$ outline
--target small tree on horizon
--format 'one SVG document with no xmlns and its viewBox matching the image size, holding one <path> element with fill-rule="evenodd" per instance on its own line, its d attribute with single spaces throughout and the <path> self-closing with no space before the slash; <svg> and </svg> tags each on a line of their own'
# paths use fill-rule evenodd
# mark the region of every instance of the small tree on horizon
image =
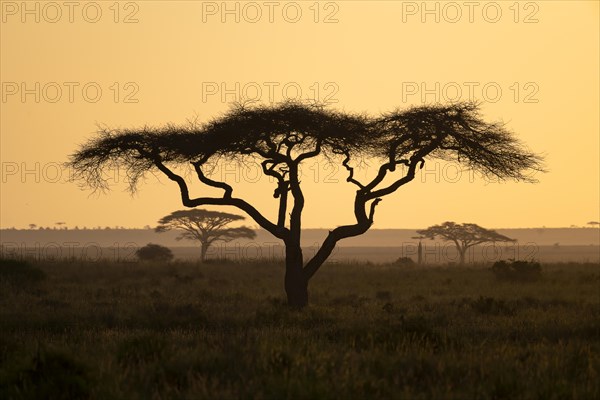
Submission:
<svg viewBox="0 0 600 400">
<path fill-rule="evenodd" d="M 185 210 L 175 211 L 159 220 L 155 231 L 159 233 L 166 232 L 172 230 L 178 230 L 183 231 L 175 240 L 183 240 L 183 239 L 200 241 L 201 246 L 200 257 L 200 261 L 204 263 L 208 248 L 214 243 L 219 241 L 228 242 L 240 238 L 252 239 L 256 237 L 256 233 L 251 229 L 245 226 L 230 228 L 225 227 L 233 222 L 244 220 L 245 217 L 229 213 L 199 209 Z"/>
<path fill-rule="evenodd" d="M 454 222 L 444 222 L 443 224 L 431 226 L 423 230 L 417 230 L 418 234 L 425 238 L 434 239 L 438 237 L 445 241 L 453 242 L 456 246 L 460 259 L 461 266 L 465 263 L 465 256 L 468 249 L 473 246 L 485 243 L 504 242 L 513 242 L 517 240 L 511 239 L 492 230 L 486 229 L 475 224 L 469 223 L 457 224 Z"/>
</svg>

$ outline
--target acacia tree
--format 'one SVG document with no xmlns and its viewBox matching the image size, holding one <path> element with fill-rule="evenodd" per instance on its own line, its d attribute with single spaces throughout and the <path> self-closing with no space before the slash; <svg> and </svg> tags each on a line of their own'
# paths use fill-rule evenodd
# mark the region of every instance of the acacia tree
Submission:
<svg viewBox="0 0 600 400">
<path fill-rule="evenodd" d="M 330 255 L 340 240 L 363 234 L 372 226 L 376 207 L 381 200 L 414 179 L 418 169 L 430 159 L 455 160 L 485 175 L 498 178 L 531 181 L 529 171 L 542 170 L 540 157 L 530 152 L 500 123 L 486 123 L 480 115 L 477 104 L 471 102 L 448 105 L 422 106 L 375 116 L 348 113 L 299 102 L 286 102 L 269 106 L 235 105 L 225 114 L 202 125 L 179 126 L 169 125 L 160 128 L 122 129 L 116 130 L 104 129 L 72 155 L 68 164 L 84 185 L 97 189 L 107 189 L 103 171 L 114 164 L 127 168 L 131 191 L 148 171 L 158 171 L 177 184 L 183 205 L 191 208 L 205 205 L 232 206 L 243 210 L 262 227 L 285 244 L 285 289 L 290 306 L 302 307 L 308 304 L 308 282 Z M 348 173 L 346 181 L 355 187 L 353 206 L 355 222 L 332 229 L 312 258 L 305 262 L 300 244 L 303 212 L 305 202 L 299 171 L 301 163 L 320 155 L 341 164 Z M 206 168 L 221 160 L 243 162 L 259 162 L 264 173 L 275 179 L 274 197 L 278 200 L 277 219 L 271 220 L 244 199 L 235 196 L 233 187 L 228 183 L 211 179 L 206 173 Z M 191 197 L 188 182 L 174 167 L 190 165 L 201 183 L 222 191 L 222 195 L 215 197 Z M 363 157 L 379 164 L 376 174 L 361 182 L 354 175 L 354 169 Z"/>
<path fill-rule="evenodd" d="M 187 239 L 200 241 L 201 245 L 200 260 L 204 262 L 208 248 L 214 243 L 219 241 L 228 242 L 240 238 L 245 238 L 252 239 L 256 237 L 256 233 L 251 229 L 245 226 L 233 228 L 227 228 L 226 226 L 235 221 L 245 220 L 243 216 L 227 213 L 202 209 L 185 210 L 175 211 L 159 220 L 155 231 L 160 233 L 172 230 L 179 230 L 184 231 L 175 240 Z"/>
<path fill-rule="evenodd" d="M 485 243 L 506 242 L 514 242 L 515 240 L 500 234 L 492 230 L 486 229 L 475 224 L 469 223 L 457 224 L 454 222 L 445 222 L 440 225 L 435 225 L 423 230 L 418 230 L 417 233 L 432 240 L 438 237 L 445 241 L 450 241 L 455 243 L 460 259 L 460 264 L 465 264 L 465 256 L 468 249 L 473 246 Z"/>
</svg>

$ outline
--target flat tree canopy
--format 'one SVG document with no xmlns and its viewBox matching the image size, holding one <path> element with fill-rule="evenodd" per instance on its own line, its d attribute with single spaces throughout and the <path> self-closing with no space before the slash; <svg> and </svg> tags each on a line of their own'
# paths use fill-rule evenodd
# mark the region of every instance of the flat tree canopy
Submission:
<svg viewBox="0 0 600 400">
<path fill-rule="evenodd" d="M 425 238 L 434 239 L 438 237 L 445 241 L 451 241 L 456 245 L 460 258 L 460 263 L 464 265 L 466 251 L 471 247 L 484 243 L 507 242 L 514 242 L 515 240 L 489 229 L 484 228 L 476 224 L 468 223 L 459 224 L 449 221 L 438 225 L 431 226 L 423 230 L 417 230 L 418 234 Z"/>
<path fill-rule="evenodd" d="M 530 171 L 542 171 L 541 157 L 526 149 L 503 124 L 485 122 L 479 112 L 478 105 L 473 102 L 415 107 L 374 116 L 333 110 L 322 106 L 290 101 L 273 105 L 235 105 L 225 114 L 203 124 L 184 126 L 169 125 L 158 128 L 103 130 L 72 155 L 69 164 L 75 172 L 74 177 L 93 189 L 107 189 L 107 183 L 103 174 L 104 170 L 115 164 L 128 170 L 130 189 L 134 190 L 142 177 L 148 172 L 159 171 L 176 183 L 184 206 L 219 205 L 234 206 L 244 211 L 262 227 L 284 242 L 286 249 L 286 290 L 290 304 L 303 307 L 308 301 L 307 289 L 308 281 L 328 257 L 339 240 L 366 232 L 372 225 L 376 206 L 382 198 L 414 179 L 416 171 L 430 159 L 454 160 L 488 177 L 532 181 Z M 300 244 L 301 222 L 304 200 L 299 174 L 299 164 L 318 155 L 338 160 L 348 173 L 346 181 L 355 186 L 354 211 L 356 223 L 336 227 L 331 231 L 313 258 L 304 263 Z M 274 196 L 279 199 L 277 221 L 271 221 L 245 200 L 234 196 L 233 187 L 225 182 L 219 182 L 207 177 L 203 168 L 220 160 L 244 162 L 259 161 L 265 174 L 275 178 Z M 179 165 L 191 165 L 200 182 L 223 191 L 220 197 L 190 197 L 186 180 L 172 169 Z M 377 174 L 362 183 L 354 175 L 356 161 L 367 158 L 379 164 Z"/>
<path fill-rule="evenodd" d="M 200 261 L 204 263 L 208 248 L 216 242 L 229 242 L 236 239 L 243 238 L 252 239 L 256 237 L 256 233 L 251 229 L 245 226 L 237 227 L 228 227 L 229 224 L 236 221 L 244 220 L 246 218 L 239 215 L 202 209 L 177 210 L 159 220 L 155 231 L 159 233 L 166 232 L 172 230 L 177 230 L 181 232 L 175 239 L 180 240 L 185 239 L 190 240 L 199 241 L 201 246 Z"/>
</svg>

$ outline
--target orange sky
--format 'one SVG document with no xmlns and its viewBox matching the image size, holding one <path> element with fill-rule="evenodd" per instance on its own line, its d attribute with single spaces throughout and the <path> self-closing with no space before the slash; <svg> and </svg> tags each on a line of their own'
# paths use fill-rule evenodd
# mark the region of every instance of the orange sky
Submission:
<svg viewBox="0 0 600 400">
<path fill-rule="evenodd" d="M 582 225 L 599 219 L 599 7 L 597 1 L 477 2 L 467 7 L 464 2 L 413 2 L 227 2 L 182 1 L 98 2 L 50 3 L 1 1 L 0 5 L 1 161 L 0 227 L 24 227 L 31 223 L 47 226 L 63 220 L 70 226 L 152 226 L 162 216 L 181 206 L 176 187 L 166 179 L 150 176 L 133 198 L 119 182 L 108 195 L 92 195 L 65 181 L 69 173 L 58 165 L 102 124 L 117 128 L 185 122 L 190 116 L 207 119 L 227 109 L 227 103 L 246 95 L 267 102 L 297 95 L 331 101 L 333 107 L 375 113 L 422 103 L 474 98 L 483 101 L 483 112 L 488 120 L 502 119 L 532 150 L 545 154 L 548 173 L 539 176 L 540 184 L 482 182 L 452 165 L 429 163 L 427 172 L 379 204 L 374 228 L 418 228 L 449 220 L 477 223 L 491 228 Z M 352 185 L 344 182 L 346 175 L 322 162 L 310 161 L 305 167 L 306 197 L 304 227 L 331 227 L 352 221 Z M 273 218 L 277 210 L 271 189 L 263 179 L 255 183 L 253 171 L 230 170 L 224 175 L 238 193 Z"/>
</svg>

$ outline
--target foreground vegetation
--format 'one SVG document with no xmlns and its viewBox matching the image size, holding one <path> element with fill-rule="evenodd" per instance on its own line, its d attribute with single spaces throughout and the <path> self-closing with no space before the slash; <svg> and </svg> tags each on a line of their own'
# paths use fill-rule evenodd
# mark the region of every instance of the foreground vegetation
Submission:
<svg viewBox="0 0 600 400">
<path fill-rule="evenodd" d="M 490 268 L 424 268 L 409 266 L 336 263 L 325 266 L 311 283 L 311 306 L 300 312 L 287 309 L 281 285 L 284 267 L 275 263 L 154 264 L 140 263 L 33 263 L 20 277 L 15 264 L 0 268 L 0 399 L 81 398 L 106 399 L 202 398 L 283 399 L 287 398 L 350 399 L 378 398 L 441 399 L 583 399 L 600 398 L 600 271 L 598 264 L 542 264 L 542 279 L 536 282 L 498 282 Z"/>
</svg>

